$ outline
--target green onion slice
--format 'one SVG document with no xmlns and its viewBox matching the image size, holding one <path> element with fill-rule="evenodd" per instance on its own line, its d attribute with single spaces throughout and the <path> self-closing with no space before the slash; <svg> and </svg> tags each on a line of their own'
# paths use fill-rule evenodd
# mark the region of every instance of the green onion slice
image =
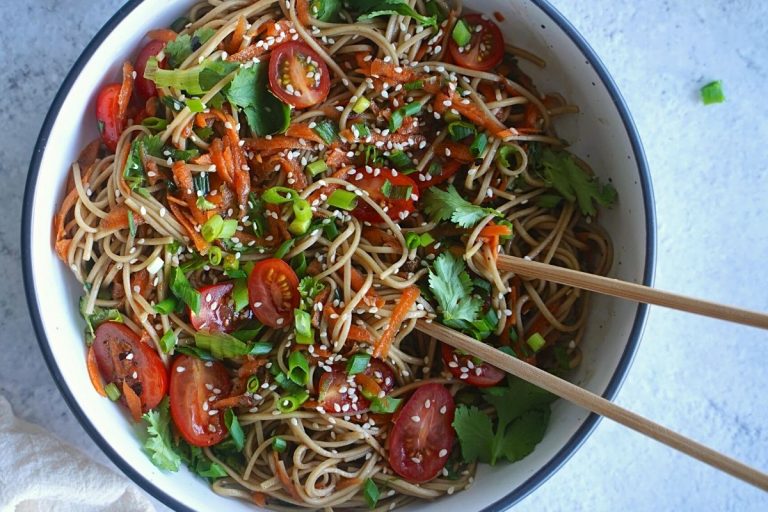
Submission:
<svg viewBox="0 0 768 512">
<path fill-rule="evenodd" d="M 357 197 L 354 193 L 341 189 L 336 189 L 327 200 L 328 205 L 337 208 L 349 211 L 354 209 L 357 205 Z"/>
</svg>

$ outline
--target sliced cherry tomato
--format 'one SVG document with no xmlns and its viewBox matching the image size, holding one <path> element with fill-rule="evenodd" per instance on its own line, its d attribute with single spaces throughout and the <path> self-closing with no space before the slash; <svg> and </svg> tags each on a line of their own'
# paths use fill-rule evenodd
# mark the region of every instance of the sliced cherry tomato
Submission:
<svg viewBox="0 0 768 512">
<path fill-rule="evenodd" d="M 145 101 L 152 97 L 157 96 L 157 90 L 155 84 L 150 80 L 144 78 L 144 74 L 147 62 L 151 56 L 155 56 L 163 50 L 165 46 L 165 42 L 153 40 L 148 43 L 141 49 L 136 58 L 134 67 L 136 74 L 134 85 L 137 94 L 139 98 Z"/>
<path fill-rule="evenodd" d="M 192 445 L 203 447 L 216 444 L 225 438 L 228 432 L 223 420 L 224 410 L 213 414 L 211 403 L 230 394 L 231 384 L 227 371 L 222 363 L 214 361 L 204 361 L 193 356 L 179 355 L 172 362 L 170 385 L 170 410 L 173 421 L 183 438 Z"/>
<path fill-rule="evenodd" d="M 280 259 L 270 258 L 256 263 L 248 279 L 248 287 L 249 303 L 254 316 L 263 324 L 273 328 L 288 327 L 293 319 L 293 312 L 299 305 L 300 298 L 298 289 L 299 281 L 297 275 L 287 263 Z"/>
<path fill-rule="evenodd" d="M 490 387 L 495 385 L 504 379 L 506 373 L 493 366 L 482 362 L 478 364 L 474 363 L 472 356 L 461 354 L 447 344 L 443 344 L 442 349 L 442 358 L 444 363 L 453 376 L 466 382 L 471 385 L 478 387 Z"/>
<path fill-rule="evenodd" d="M 202 287 L 198 289 L 201 295 L 200 309 L 198 314 L 189 311 L 190 324 L 197 330 L 203 330 L 213 332 L 232 332 L 235 328 L 235 317 L 234 306 L 232 298 L 232 292 L 235 285 L 231 282 L 224 282 L 216 284 Z"/>
<path fill-rule="evenodd" d="M 452 396 L 446 388 L 439 384 L 427 384 L 418 388 L 401 410 L 389 436 L 389 464 L 396 473 L 410 482 L 419 483 L 429 481 L 438 475 L 446 464 L 454 442 L 455 434 L 452 424 L 454 418 L 455 404 Z"/>
<path fill-rule="evenodd" d="M 96 109 L 96 116 L 102 140 L 109 150 L 113 152 L 116 150 L 117 143 L 124 128 L 124 119 L 120 118 L 119 107 L 119 97 L 121 88 L 121 84 L 108 84 L 101 89 L 97 98 Z"/>
<path fill-rule="evenodd" d="M 319 104 L 327 97 L 330 89 L 330 80 L 328 68 L 325 63 L 316 52 L 303 42 L 291 41 L 281 45 L 273 50 L 269 65 L 269 81 L 271 90 L 280 100 L 293 106 L 298 109 L 303 109 Z"/>
<path fill-rule="evenodd" d="M 467 45 L 460 47 L 452 37 L 449 41 L 449 50 L 455 62 L 460 66 L 481 71 L 488 71 L 500 63 L 504 54 L 504 41 L 500 30 L 497 24 L 484 15 L 478 14 L 468 14 L 462 18 L 466 23 L 472 35 L 470 41 Z"/>
<path fill-rule="evenodd" d="M 380 391 L 389 392 L 395 387 L 395 375 L 390 366 L 380 359 L 372 357 L 369 364 L 365 371 L 351 377 L 347 375 L 345 366 L 340 364 L 334 365 L 331 372 L 326 372 L 321 375 L 318 386 L 319 392 L 318 402 L 329 414 L 347 414 L 352 415 L 369 408 L 371 402 L 365 395 L 376 394 Z"/>
<path fill-rule="evenodd" d="M 397 221 L 404 220 L 414 209 L 414 201 L 419 199 L 419 187 L 411 177 L 386 168 L 374 168 L 357 168 L 355 175 L 349 178 L 351 182 L 368 192 L 370 198 L 384 209 L 392 220 Z M 375 223 L 382 223 L 382 218 L 365 200 L 359 199 L 356 208 L 350 213 L 360 220 Z M 385 187 L 389 189 L 389 198 L 385 193 Z M 358 180 L 359 175 L 363 176 Z M 389 181 L 389 185 L 384 184 Z"/>
<path fill-rule="evenodd" d="M 435 158 L 421 175 L 426 179 L 422 180 L 420 175 L 418 183 L 420 192 L 431 186 L 445 182 L 460 169 L 461 163 L 455 160 L 446 158 Z"/>
<path fill-rule="evenodd" d="M 168 388 L 168 375 L 167 370 L 161 359 L 154 349 L 142 341 L 136 333 L 123 323 L 107 321 L 96 327 L 93 347 L 99 371 L 105 382 L 115 384 L 120 391 L 124 381 L 140 398 L 142 409 L 145 412 L 156 407 L 165 395 Z M 126 402 L 121 395 L 121 401 Z"/>
</svg>

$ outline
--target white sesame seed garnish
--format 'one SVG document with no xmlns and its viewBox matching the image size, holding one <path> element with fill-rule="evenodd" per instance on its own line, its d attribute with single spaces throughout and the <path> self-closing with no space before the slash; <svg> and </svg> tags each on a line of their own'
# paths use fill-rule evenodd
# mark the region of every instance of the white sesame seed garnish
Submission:
<svg viewBox="0 0 768 512">
<path fill-rule="evenodd" d="M 177 366 L 176 371 L 179 373 L 181 373 L 185 371 L 187 369 L 183 366 Z"/>
<path fill-rule="evenodd" d="M 416 423 L 419 423 L 421 419 L 418 415 L 415 415 L 411 417 L 411 420 Z"/>
</svg>

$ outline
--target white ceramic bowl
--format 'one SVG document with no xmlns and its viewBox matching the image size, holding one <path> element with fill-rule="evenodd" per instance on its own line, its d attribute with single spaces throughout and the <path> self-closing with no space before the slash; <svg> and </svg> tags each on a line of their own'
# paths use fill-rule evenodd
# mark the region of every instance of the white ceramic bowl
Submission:
<svg viewBox="0 0 768 512">
<path fill-rule="evenodd" d="M 24 273 L 28 303 L 42 351 L 64 397 L 86 430 L 116 465 L 148 492 L 174 509 L 253 511 L 254 506 L 215 495 L 203 480 L 184 470 L 175 475 L 157 470 L 142 451 L 137 431 L 119 407 L 95 394 L 88 379 L 83 348 L 83 325 L 78 313 L 79 286 L 51 248 L 51 220 L 59 202 L 69 167 L 83 145 L 97 136 L 93 105 L 96 92 L 103 82 L 119 76 L 120 63 L 130 58 L 148 29 L 168 25 L 193 2 L 189 0 L 129 0 L 92 40 L 65 79 L 45 120 L 33 155 L 25 193 L 22 237 Z M 651 284 L 654 263 L 655 229 L 652 193 L 648 171 L 638 135 L 620 94 L 601 62 L 576 30 L 545 0 L 465 0 L 466 8 L 488 13 L 498 11 L 506 18 L 500 25 L 507 41 L 533 51 L 549 63 L 544 71 L 528 67 L 540 91 L 558 91 L 581 108 L 581 113 L 558 121 L 559 134 L 571 142 L 575 153 L 586 159 L 603 179 L 610 180 L 619 192 L 619 204 L 600 219 L 615 243 L 616 255 L 612 276 L 625 280 Z M 533 453 L 519 463 L 480 468 L 472 489 L 435 502 L 419 504 L 419 510 L 503 510 L 545 481 L 578 448 L 597 423 L 597 417 L 563 401 L 555 402 L 549 431 Z M 646 307 L 596 296 L 583 345 L 583 363 L 571 380 L 609 399 L 614 396 L 627 371 L 639 341 L 646 314 Z"/>
</svg>

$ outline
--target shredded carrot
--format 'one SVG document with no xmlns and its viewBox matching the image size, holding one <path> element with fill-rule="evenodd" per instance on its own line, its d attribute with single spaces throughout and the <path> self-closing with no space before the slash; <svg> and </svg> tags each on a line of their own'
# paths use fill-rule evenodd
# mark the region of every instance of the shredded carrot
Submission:
<svg viewBox="0 0 768 512">
<path fill-rule="evenodd" d="M 252 502 L 258 506 L 258 507 L 265 508 L 267 503 L 267 498 L 266 494 L 259 492 L 251 492 L 251 498 Z"/>
<path fill-rule="evenodd" d="M 386 78 L 391 82 L 402 83 L 413 81 L 417 75 L 412 68 L 396 66 L 392 63 L 386 62 L 377 58 L 365 60 L 369 54 L 365 52 L 357 52 L 355 56 L 358 67 L 363 74 L 367 76 Z"/>
<path fill-rule="evenodd" d="M 194 197 L 194 184 L 191 170 L 183 160 L 175 161 L 172 167 L 173 180 L 182 196 L 185 198 Z"/>
<path fill-rule="evenodd" d="M 122 83 L 118 98 L 118 118 L 122 124 L 125 122 L 128 109 L 133 89 L 133 81 L 134 83 L 133 75 L 134 69 L 130 62 L 126 62 L 123 64 L 122 77 Z"/>
<path fill-rule="evenodd" d="M 176 220 L 182 225 L 198 251 L 202 254 L 206 254 L 209 247 L 209 245 L 195 229 L 194 222 L 182 212 L 180 208 L 174 204 L 174 203 L 171 199 L 172 196 L 168 196 L 168 206 Z"/>
<path fill-rule="evenodd" d="M 492 222 L 483 228 L 480 232 L 479 237 L 491 237 L 508 236 L 512 235 L 512 230 L 508 226 L 504 225 L 498 225 Z"/>
<path fill-rule="evenodd" d="M 272 451 L 272 458 L 275 468 L 275 472 L 279 481 L 286 491 L 297 501 L 302 501 L 300 496 L 287 472 L 283 461 L 279 459 L 276 451 Z"/>
<path fill-rule="evenodd" d="M 209 148 L 211 160 L 216 167 L 217 175 L 226 183 L 233 185 L 233 177 L 231 174 L 224 157 L 224 148 L 223 141 L 217 137 L 210 144 Z"/>
<path fill-rule="evenodd" d="M 265 151 L 272 150 L 295 149 L 299 149 L 304 150 L 313 148 L 307 141 L 302 141 L 297 137 L 274 135 L 270 139 L 264 138 L 253 138 L 245 139 L 245 149 L 249 151 Z"/>
<path fill-rule="evenodd" d="M 123 229 L 127 229 L 130 225 L 128 213 L 131 210 L 123 203 L 121 203 L 116 205 L 108 212 L 107 217 L 102 218 L 99 223 L 99 227 L 104 230 Z M 145 222 L 144 218 L 139 213 L 133 212 L 132 213 L 134 225 L 139 226 Z"/>
<path fill-rule="evenodd" d="M 303 139 L 318 143 L 324 143 L 323 139 L 311 128 L 310 128 L 308 123 L 301 122 L 303 123 L 291 123 L 286 132 L 285 133 L 287 136 L 299 138 L 303 138 Z"/>
<path fill-rule="evenodd" d="M 476 125 L 483 127 L 495 136 L 501 136 L 508 133 L 516 133 L 516 131 L 509 129 L 505 126 L 496 118 L 488 115 L 475 104 L 471 102 L 465 104 L 462 99 L 455 98 L 452 92 L 450 96 L 441 91 L 435 97 L 433 107 L 436 112 L 442 113 L 451 108 L 457 111 Z M 450 102 L 450 106 L 447 106 L 445 102 Z"/>
<path fill-rule="evenodd" d="M 366 292 L 363 301 L 367 306 L 380 308 L 384 305 L 384 301 L 378 295 L 372 285 Z M 365 282 L 365 277 L 354 267 L 350 267 L 351 273 L 350 271 L 351 276 L 350 283 L 353 290 L 357 292 L 362 288 Z"/>
<path fill-rule="evenodd" d="M 138 422 L 141 420 L 142 412 L 142 407 L 141 400 L 132 388 L 126 383 L 128 382 L 124 380 L 122 384 L 122 392 L 125 399 L 125 402 L 128 407 L 134 421 Z"/>
<path fill-rule="evenodd" d="M 347 339 L 352 341 L 365 342 L 371 343 L 373 340 L 373 338 L 368 330 L 360 326 L 355 325 L 351 325 L 348 334 Z"/>
<path fill-rule="evenodd" d="M 295 6 L 298 20 L 304 27 L 308 27 L 310 25 L 311 21 L 308 3 L 307 0 L 298 0 L 295 2 Z"/>
<path fill-rule="evenodd" d="M 468 163 L 473 162 L 475 158 L 470 151 L 469 146 L 449 140 L 445 140 L 439 144 L 436 153 L 440 155 L 444 154 L 454 160 L 456 160 L 462 163 Z"/>
<path fill-rule="evenodd" d="M 343 478 L 335 484 L 335 491 L 340 491 L 350 487 L 356 486 L 362 483 L 360 479 L 356 477 L 351 478 Z"/>
<path fill-rule="evenodd" d="M 99 395 L 106 397 L 107 395 L 104 389 L 102 378 L 99 371 L 94 348 L 90 346 L 87 353 L 87 368 L 90 380 L 94 388 Z"/>
<path fill-rule="evenodd" d="M 420 295 L 420 291 L 416 286 L 412 286 L 404 290 L 401 298 L 395 307 L 389 320 L 388 324 L 381 337 L 375 345 L 373 353 L 374 357 L 383 358 L 387 356 L 392 343 L 397 333 L 407 314 Z"/>
<path fill-rule="evenodd" d="M 378 396 L 381 390 L 380 386 L 375 379 L 363 373 L 359 373 L 354 376 L 355 381 L 359 388 L 363 390 L 363 394 L 367 396 Z"/>
<path fill-rule="evenodd" d="M 177 38 L 178 34 L 172 30 L 163 28 L 164 29 L 154 29 L 147 32 L 147 37 L 152 40 L 164 42 L 168 42 L 173 41 Z"/>
<path fill-rule="evenodd" d="M 250 395 L 242 394 L 238 395 L 232 396 L 217 400 L 209 405 L 211 408 L 223 410 L 223 409 L 243 407 L 253 407 L 257 401 Z"/>
<path fill-rule="evenodd" d="M 239 19 L 234 31 L 233 31 L 228 47 L 228 52 L 233 55 L 239 51 L 243 41 L 243 37 L 245 33 L 247 26 L 246 18 L 242 15 Z"/>
</svg>

